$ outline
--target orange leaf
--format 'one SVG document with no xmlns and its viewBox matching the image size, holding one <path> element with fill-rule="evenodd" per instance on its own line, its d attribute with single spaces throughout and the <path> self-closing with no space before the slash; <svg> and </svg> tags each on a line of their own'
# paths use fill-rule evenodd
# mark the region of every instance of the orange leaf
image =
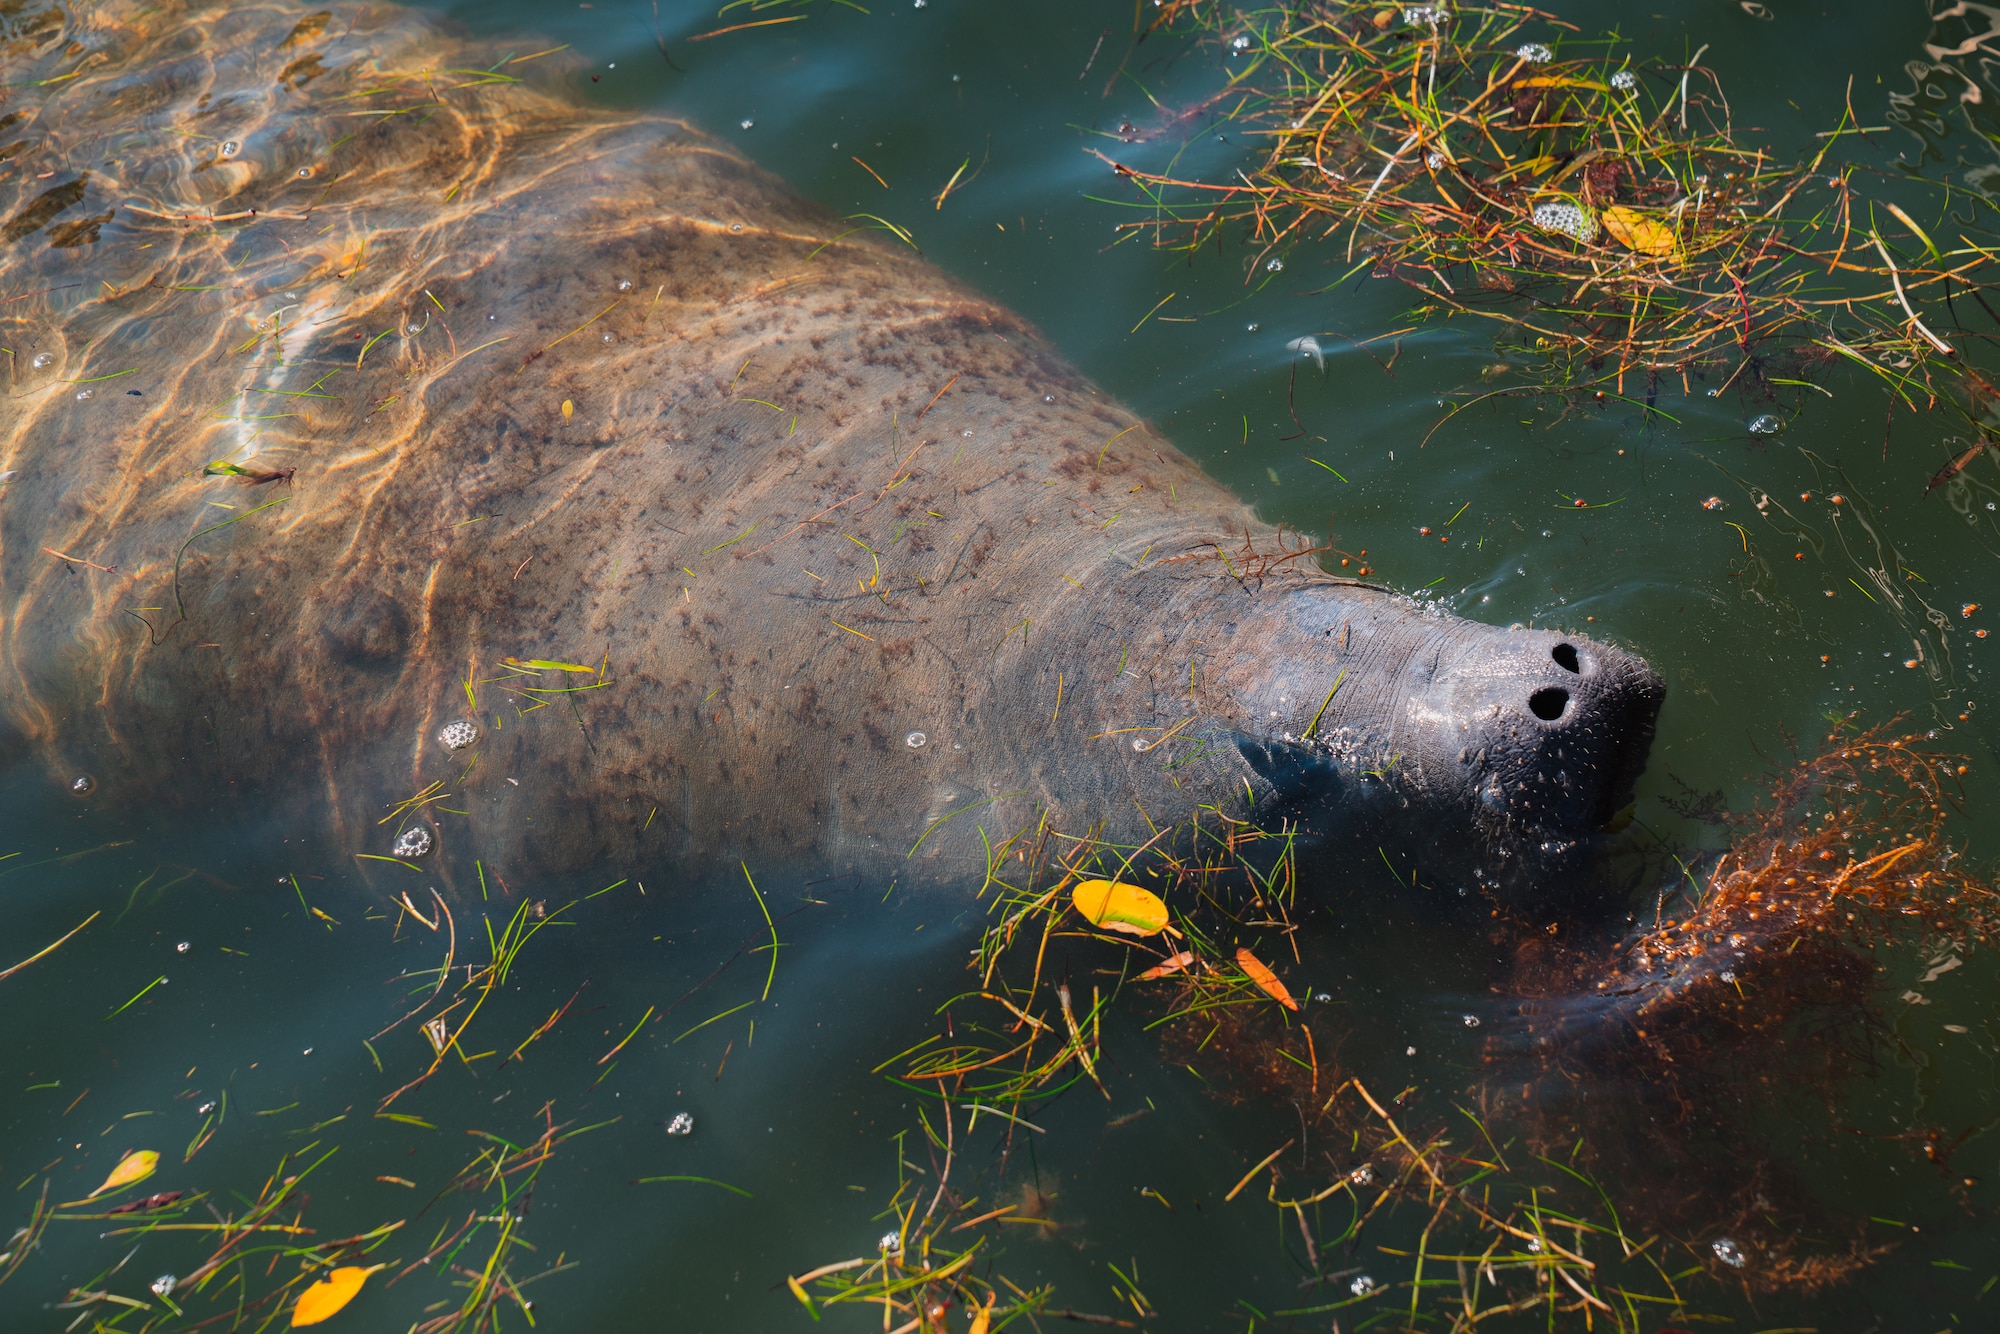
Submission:
<svg viewBox="0 0 2000 1334">
<path fill-rule="evenodd" d="M 1195 957 L 1193 953 L 1184 951 L 1174 955 L 1161 963 L 1140 973 L 1137 980 L 1150 980 L 1164 977 L 1183 970 L 1194 962 Z"/>
<path fill-rule="evenodd" d="M 1293 1011 L 1299 1010 L 1299 1005 L 1275 974 L 1245 948 L 1239 948 L 1236 953 L 1236 961 L 1253 982 L 1280 1004 Z"/>
<path fill-rule="evenodd" d="M 974 1310 L 968 1334 L 988 1334 L 992 1312 L 998 1293 L 990 1293 L 983 1307 Z"/>
<path fill-rule="evenodd" d="M 91 1193 L 90 1198 L 129 1186 L 152 1176 L 157 1166 L 159 1155 L 155 1150 L 129 1151 L 114 1168 L 102 1185 Z"/>
<path fill-rule="evenodd" d="M 346 1266 L 333 1269 L 327 1276 L 303 1291 L 294 1306 L 292 1324 L 294 1328 L 320 1323 L 334 1316 L 355 1298 L 370 1274 L 385 1266 L 377 1265 L 369 1267 Z"/>
<path fill-rule="evenodd" d="M 1517 85 L 1523 87 L 1576 87 L 1609 92 L 1607 85 L 1591 80 L 1579 78 L 1558 76 L 1537 76 L 1516 81 Z"/>
</svg>

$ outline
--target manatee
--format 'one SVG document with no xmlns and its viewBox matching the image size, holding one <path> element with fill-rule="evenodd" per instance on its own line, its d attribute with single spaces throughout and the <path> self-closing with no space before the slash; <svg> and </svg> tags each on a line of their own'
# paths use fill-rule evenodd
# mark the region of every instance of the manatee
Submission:
<svg viewBox="0 0 2000 1334">
<path fill-rule="evenodd" d="M 963 875 L 985 831 L 1034 823 L 1136 843 L 1205 812 L 1289 830 L 1320 849 L 1380 848 L 1437 879 L 1480 871 L 1493 881 L 1581 846 L 1632 795 L 1664 689 L 1644 661 L 1581 635 L 1473 624 L 1369 582 L 1334 575 L 1061 359 L 1043 336 L 879 227 L 835 218 L 682 120 L 579 106 L 548 73 L 383 6 L 338 19 L 284 4 L 109 2 L 18 29 L 3 49 L 11 171 L 0 179 L 0 343 L 8 348 L 9 417 L 0 431 L 0 578 L 6 587 L 2 748 L 46 765 L 52 782 L 94 777 L 91 799 L 318 831 L 357 853 L 435 857 L 445 878 L 483 866 L 528 874 L 610 863 L 690 870 L 747 858 L 923 880 Z"/>
</svg>

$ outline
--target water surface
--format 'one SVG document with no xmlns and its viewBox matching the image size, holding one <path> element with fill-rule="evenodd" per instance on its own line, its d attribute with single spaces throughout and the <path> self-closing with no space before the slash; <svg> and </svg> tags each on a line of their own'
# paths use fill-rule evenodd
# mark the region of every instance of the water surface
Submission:
<svg viewBox="0 0 2000 1334">
<path fill-rule="evenodd" d="M 1257 153 L 1227 125 L 1172 123 L 1167 113 L 1217 84 L 1223 53 L 1167 34 L 1133 48 L 1130 7 L 1072 2 L 731 9 L 607 2 L 568 10 L 488 0 L 433 8 L 503 54 L 569 43 L 577 99 L 691 116 L 831 210 L 894 220 L 936 263 L 1024 313 L 1109 393 L 1132 405 L 1272 518 L 1367 556 L 1382 578 L 1469 616 L 1599 634 L 1648 656 L 1671 687 L 1637 814 L 1654 839 L 1687 855 L 1722 845 L 1702 802 L 1753 805 L 1790 737 L 1815 742 L 1833 715 L 1897 716 L 1972 758 L 1971 809 L 1993 809 L 1991 639 L 1969 634 L 2000 615 L 1998 475 L 1984 462 L 1943 493 L 1919 495 L 1957 434 L 1946 413 L 1888 418 L 1880 390 L 1837 372 L 1782 399 L 1664 388 L 1669 423 L 1631 409 L 1504 397 L 1432 434 L 1446 403 L 1500 361 L 1489 332 L 1431 324 L 1365 349 L 1354 342 L 1402 327 L 1409 294 L 1384 281 L 1326 286 L 1348 267 L 1338 253 L 1296 248 L 1277 274 L 1249 269 L 1248 249 L 1166 256 L 1119 232 L 1133 199 L 1097 156 L 1218 175 Z M 209 823 L 73 799 L 29 764 L 0 776 L 0 967 L 103 913 L 64 949 L 5 982 L 11 1037 L 0 1057 L 0 1228 L 24 1220 L 45 1178 L 58 1202 L 82 1198 L 128 1148 L 162 1152 L 157 1188 L 254 1196 L 277 1165 L 314 1163 L 311 1225 L 329 1237 L 408 1220 L 377 1259 L 400 1258 L 342 1318 L 355 1328 L 401 1329 L 439 1313 L 461 1276 L 435 1265 L 383 1282 L 471 1217 L 476 1265 L 508 1210 L 520 1215 L 538 1327 L 561 1330 L 805 1328 L 784 1276 L 874 1251 L 898 1186 L 937 1171 L 913 1094 L 876 1069 L 933 1030 L 987 916 L 981 903 L 846 882 L 763 884 L 783 943 L 767 998 L 766 924 L 746 881 L 668 885 L 629 865 L 455 903 L 461 967 L 528 902 L 577 905 L 536 936 L 481 1015 L 496 1056 L 452 1069 L 377 1116 L 378 1102 L 430 1060 L 422 1034 L 388 1026 L 434 984 L 447 941 L 361 882 L 347 856 L 250 814 Z M 1244 1171 L 1300 1128 L 1294 1116 L 1142 1027 L 1154 1015 L 1137 1002 L 1114 1010 L 1104 1033 L 1109 1100 L 1082 1083 L 1027 1113 L 1039 1129 L 1008 1142 L 990 1119 L 958 1150 L 986 1196 L 1053 1223 L 999 1229 L 989 1254 L 1015 1284 L 1055 1284 L 1054 1304 L 1163 1330 L 1240 1330 L 1313 1300 L 1295 1230 L 1254 1191 L 1222 1202 Z M 1834 1288 L 1746 1294 L 1713 1266 L 1683 1278 L 1688 1314 L 1648 1307 L 1641 1329 L 1718 1314 L 1738 1328 L 1932 1329 L 1990 1323 L 1994 1255 L 1996 971 L 1990 954 L 1945 971 L 1910 948 L 1885 952 L 1877 1066 L 1839 1104 L 1747 1120 L 1725 1103 L 1675 1112 L 1718 1127 L 1713 1170 L 1784 1181 L 1831 1219 L 1819 1247 L 1885 1247 L 1876 1263 Z M 1483 1060 L 1477 941 L 1388 909 L 1393 887 L 1372 867 L 1303 886 L 1308 934 L 1291 974 L 1340 1010 L 1344 1060 L 1379 1089 L 1449 1107 Z M 1892 93 L 1953 110 L 1905 72 L 1932 30 L 1916 3 L 1756 15 L 1720 2 L 1567 9 L 1585 32 L 1619 27 L 1638 53 L 1669 60 L 1706 43 L 1738 119 L 1793 152 L 1852 103 L 1864 125 L 1887 125 Z M 0 1291 L 7 1329 L 64 1329 L 77 1313 L 51 1307 L 126 1259 L 106 1288 L 141 1297 L 154 1274 L 189 1272 L 207 1252 L 199 1233 L 100 1240 L 107 1223 L 62 1223 Z M 552 1124 L 579 1128 L 512 1202 L 443 1189 L 494 1137 L 526 1145 Z M 1865 161 L 1964 175 L 1994 161 L 1988 143 L 1954 121 L 1922 138 L 1898 128 L 1850 149 Z M 1395 1323 L 1412 1262 L 1394 1254 L 1423 1224 L 1414 1205 L 1328 1268 L 1376 1277 L 1391 1296 L 1338 1318 Z M 1754 516 L 1757 490 L 1784 498 L 1829 541 L 1801 548 Z M 1889 543 L 1911 601 L 1897 609 L 1860 587 Z M 1062 961 L 1080 982 L 1115 979 L 1118 960 L 1078 945 Z M 1681 1224 L 1676 1262 L 1691 1271 L 1712 1234 Z M 797 14 L 804 20 L 691 42 L 725 23 Z M 150 1315 L 99 1304 L 86 1318 L 137 1330 Z M 2000 853 L 1987 820 L 1961 827 L 1974 856 Z M 1327 346 L 1324 374 L 1286 349 L 1307 333 Z M 509 1049 L 567 1003 L 565 1020 L 503 1067 Z M 1745 422 L 1773 410 L 1789 419 L 1782 436 L 1754 438 Z M 1644 1109 L 1644 1089 L 1576 1090 Z M 1862 501 L 1837 520 L 1825 495 Z M 1456 542 L 1419 535 L 1452 519 Z"/>
</svg>

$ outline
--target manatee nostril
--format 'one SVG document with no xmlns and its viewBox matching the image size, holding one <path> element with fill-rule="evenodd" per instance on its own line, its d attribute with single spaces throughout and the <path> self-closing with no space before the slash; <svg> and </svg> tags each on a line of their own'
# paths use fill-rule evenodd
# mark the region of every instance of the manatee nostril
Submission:
<svg viewBox="0 0 2000 1334">
<path fill-rule="evenodd" d="M 1546 721 L 1554 721 L 1562 717 L 1566 710 L 1570 699 L 1569 691 L 1559 687 L 1548 687 L 1535 691 L 1529 698 L 1530 711 L 1537 717 Z"/>
<path fill-rule="evenodd" d="M 1551 657 L 1559 665 L 1572 674 L 1580 673 L 1579 657 L 1576 648 L 1568 643 L 1558 643 L 1551 651 Z"/>
</svg>

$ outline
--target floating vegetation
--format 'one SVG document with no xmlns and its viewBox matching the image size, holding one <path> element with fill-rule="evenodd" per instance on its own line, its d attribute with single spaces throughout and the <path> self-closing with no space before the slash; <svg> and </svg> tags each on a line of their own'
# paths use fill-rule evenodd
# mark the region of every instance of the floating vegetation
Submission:
<svg viewBox="0 0 2000 1334">
<path fill-rule="evenodd" d="M 1963 349 L 1992 335 L 1958 323 L 1996 281 L 1993 203 L 1981 194 L 1830 161 L 1835 148 L 1865 130 L 1847 115 L 1804 160 L 1790 160 L 1740 134 L 1700 50 L 1684 64 L 1643 59 L 1614 39 L 1587 40 L 1551 14 L 1522 7 L 1472 4 L 1394 9 L 1355 0 L 1241 11 L 1204 0 L 1165 0 L 1154 25 L 1192 27 L 1225 47 L 1229 83 L 1200 106 L 1265 145 L 1259 166 L 1210 181 L 1112 163 L 1145 197 L 1125 231 L 1192 254 L 1229 234 L 1248 238 L 1252 270 L 1278 271 L 1294 246 L 1326 244 L 1337 264 L 1406 282 L 1423 299 L 1419 315 L 1474 316 L 1501 324 L 1500 341 L 1546 357 L 1549 389 L 1614 385 L 1650 393 L 1661 379 L 1703 376 L 1767 393 L 1818 365 L 1841 361 L 1867 368 L 1909 409 L 1932 407 L 1961 380 L 1960 406 L 1980 416 L 1984 390 Z M 1927 229 L 1909 208 L 1937 219 Z"/>
<path fill-rule="evenodd" d="M 1299 963 L 1297 835 L 1257 828 L 1213 809 L 1134 848 L 1037 824 L 988 845 L 984 887 L 993 920 L 971 962 L 972 984 L 942 1008 L 940 1030 L 882 1066 L 897 1084 L 926 1096 L 919 1115 L 937 1184 L 899 1191 L 879 1253 L 813 1268 L 787 1281 L 812 1312 L 855 1300 L 882 1304 L 891 1323 L 933 1328 L 953 1304 L 1002 1319 L 1057 1315 L 1052 1290 L 1015 1288 L 962 1232 L 1028 1221 L 1016 1205 L 982 1209 L 980 1198 L 1051 1098 L 1104 1083 L 1113 1003 L 1137 1004 L 1169 1053 L 1232 1104 L 1293 1109 L 1316 1154 L 1288 1139 L 1245 1170 L 1222 1204 L 1260 1190 L 1290 1237 L 1306 1300 L 1263 1316 L 1393 1321 L 1395 1329 L 1582 1320 L 1632 1334 L 1695 1318 L 1726 1289 L 1815 1292 L 1882 1258 L 1887 1248 L 1784 1174 L 1781 1145 L 1750 1139 L 1780 1098 L 1839 1108 L 1881 1044 L 1871 1004 L 1887 983 L 1872 956 L 1914 939 L 1929 956 L 1984 947 L 2000 924 L 2000 895 L 1948 839 L 1964 765 L 1917 738 L 1842 726 L 1819 754 L 1787 765 L 1765 809 L 1737 821 L 1734 840 L 1676 914 L 1661 899 L 1650 925 L 1555 928 L 1473 899 L 1503 965 L 1494 979 L 1517 1013 L 1463 1014 L 1487 1058 L 1457 1092 L 1377 1094 L 1341 1053 L 1368 1037 L 1342 1028 L 1337 995 L 1295 995 L 1284 975 Z M 952 1169 L 982 1119 L 1002 1135 L 998 1167 Z M 1098 1324 L 1153 1314 L 1135 1288 L 1126 1314 L 1069 1313 Z M 1083 958 L 1114 983 L 1081 991 L 1068 973 Z M 1933 1135 L 1923 1148 L 1936 1161 L 1950 1141 Z"/>
</svg>

